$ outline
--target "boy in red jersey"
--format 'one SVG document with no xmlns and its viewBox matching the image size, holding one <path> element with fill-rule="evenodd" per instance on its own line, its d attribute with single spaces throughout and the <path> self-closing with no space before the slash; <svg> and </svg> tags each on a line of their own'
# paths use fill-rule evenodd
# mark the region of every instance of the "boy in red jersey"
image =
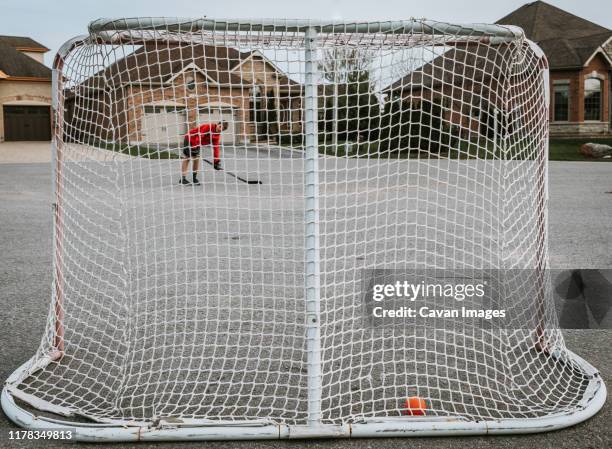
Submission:
<svg viewBox="0 0 612 449">
<path fill-rule="evenodd" d="M 197 175 L 199 170 L 200 158 L 200 150 L 202 145 L 213 145 L 213 163 L 216 170 L 221 169 L 220 160 L 220 148 L 221 132 L 227 129 L 228 123 L 222 121 L 217 123 L 206 123 L 189 130 L 184 136 L 183 159 L 181 166 L 181 177 L 180 184 L 187 185 L 191 183 L 187 179 L 190 160 L 192 163 L 193 179 L 193 185 L 200 185 Z"/>
</svg>

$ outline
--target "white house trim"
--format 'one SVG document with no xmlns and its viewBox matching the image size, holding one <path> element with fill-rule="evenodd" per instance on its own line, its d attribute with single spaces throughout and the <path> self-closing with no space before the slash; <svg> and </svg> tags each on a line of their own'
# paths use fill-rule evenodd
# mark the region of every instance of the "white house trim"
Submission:
<svg viewBox="0 0 612 449">
<path fill-rule="evenodd" d="M 602 54 L 605 59 L 606 59 L 608 63 L 612 65 L 612 60 L 605 50 L 604 52 L 605 45 L 606 46 L 612 42 L 612 36 L 599 46 L 587 60 L 584 65 L 584 67 L 588 66 L 593 59 L 598 53 Z"/>
<path fill-rule="evenodd" d="M 605 81 L 605 75 L 598 72 L 594 70 L 595 71 L 593 71 L 589 73 L 584 76 L 585 79 L 597 79 L 601 81 Z"/>
<path fill-rule="evenodd" d="M 169 100 L 157 100 L 159 101 L 150 102 L 142 105 L 145 106 L 166 106 L 181 107 L 185 107 L 187 106 L 183 103 L 178 102 Z"/>
<path fill-rule="evenodd" d="M 250 53 L 248 57 L 243 59 L 237 66 L 230 70 L 230 74 L 235 71 L 245 63 L 249 60 L 256 56 L 262 58 L 264 62 L 270 65 L 274 71 L 288 77 L 286 73 L 278 67 L 269 59 L 262 53 L 258 50 L 255 50 Z"/>
<path fill-rule="evenodd" d="M 49 100 L 48 102 L 31 100 L 12 100 L 14 101 L 3 102 L 2 105 L 10 106 L 14 105 L 15 106 L 51 106 L 51 101 Z"/>
<path fill-rule="evenodd" d="M 198 105 L 198 109 L 207 108 L 211 109 L 214 108 L 231 108 L 232 110 L 236 108 L 236 106 L 232 104 L 226 102 L 216 101 L 211 101 L 213 102 L 202 103 Z"/>
<path fill-rule="evenodd" d="M 169 79 L 165 84 L 172 84 L 173 81 L 180 75 L 184 73 L 189 70 L 193 70 L 198 72 L 204 76 L 211 84 L 215 85 L 219 84 L 213 79 L 203 70 L 194 63 L 192 62 L 183 68 Z"/>
</svg>

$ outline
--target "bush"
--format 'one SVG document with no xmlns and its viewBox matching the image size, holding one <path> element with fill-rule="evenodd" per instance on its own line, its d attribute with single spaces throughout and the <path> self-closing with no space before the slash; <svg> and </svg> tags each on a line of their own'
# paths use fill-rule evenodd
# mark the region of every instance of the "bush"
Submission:
<svg viewBox="0 0 612 449">
<path fill-rule="evenodd" d="M 410 104 L 398 98 L 388 103 L 380 122 L 380 143 L 378 151 L 387 153 L 391 155 L 396 154 L 400 156 L 415 150 L 435 154 L 458 147 L 460 128 L 456 125 L 452 125 L 444 117 L 444 109 L 438 100 L 431 101 L 423 100 Z"/>
</svg>

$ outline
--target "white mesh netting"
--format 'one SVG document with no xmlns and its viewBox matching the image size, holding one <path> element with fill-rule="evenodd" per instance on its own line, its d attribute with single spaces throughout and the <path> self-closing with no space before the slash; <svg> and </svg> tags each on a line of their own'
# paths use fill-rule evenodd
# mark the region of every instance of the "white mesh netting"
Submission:
<svg viewBox="0 0 612 449">
<path fill-rule="evenodd" d="M 572 362 L 558 330 L 546 274 L 547 61 L 518 32 L 500 27 L 467 28 L 413 21 L 407 29 L 378 30 L 379 25 L 339 25 L 319 28 L 309 44 L 312 61 L 308 66 L 304 29 L 281 21 L 248 29 L 220 23 L 211 31 L 197 22 L 154 22 L 145 19 L 104 23 L 66 54 L 59 74 L 54 291 L 46 335 L 31 365 L 44 366 L 13 385 L 16 396 L 37 398 L 93 420 L 144 423 L 169 417 L 235 421 L 262 418 L 285 424 L 306 424 L 310 405 L 325 425 L 358 422 L 371 417 L 400 417 L 408 395 L 427 399 L 427 416 L 454 416 L 473 421 L 573 413 L 580 408 L 590 377 Z M 368 326 L 363 319 L 363 277 L 367 270 L 435 269 L 495 270 L 499 275 L 498 301 L 515 314 L 504 329 L 447 321 L 441 326 L 418 325 L 402 330 Z M 224 170 L 200 166 L 200 186 L 179 184 L 183 135 L 194 126 L 226 120 L 220 151 Z M 306 257 L 318 256 L 320 312 L 318 333 L 307 320 L 305 285 Z M 309 382 L 307 327 L 320 337 L 320 388 Z M 200 155 L 211 162 L 212 149 L 204 145 Z"/>
</svg>

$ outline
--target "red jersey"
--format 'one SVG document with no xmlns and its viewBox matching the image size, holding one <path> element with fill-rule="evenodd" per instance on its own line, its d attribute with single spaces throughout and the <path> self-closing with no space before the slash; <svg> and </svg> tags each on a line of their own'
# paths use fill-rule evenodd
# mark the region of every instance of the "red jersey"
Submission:
<svg viewBox="0 0 612 449">
<path fill-rule="evenodd" d="M 189 139 L 191 147 L 195 147 L 203 145 L 208 145 L 212 144 L 214 148 L 215 153 L 217 153 L 219 148 L 221 137 L 220 133 L 216 131 L 216 124 L 203 124 L 201 125 L 189 130 L 185 137 Z"/>
</svg>

